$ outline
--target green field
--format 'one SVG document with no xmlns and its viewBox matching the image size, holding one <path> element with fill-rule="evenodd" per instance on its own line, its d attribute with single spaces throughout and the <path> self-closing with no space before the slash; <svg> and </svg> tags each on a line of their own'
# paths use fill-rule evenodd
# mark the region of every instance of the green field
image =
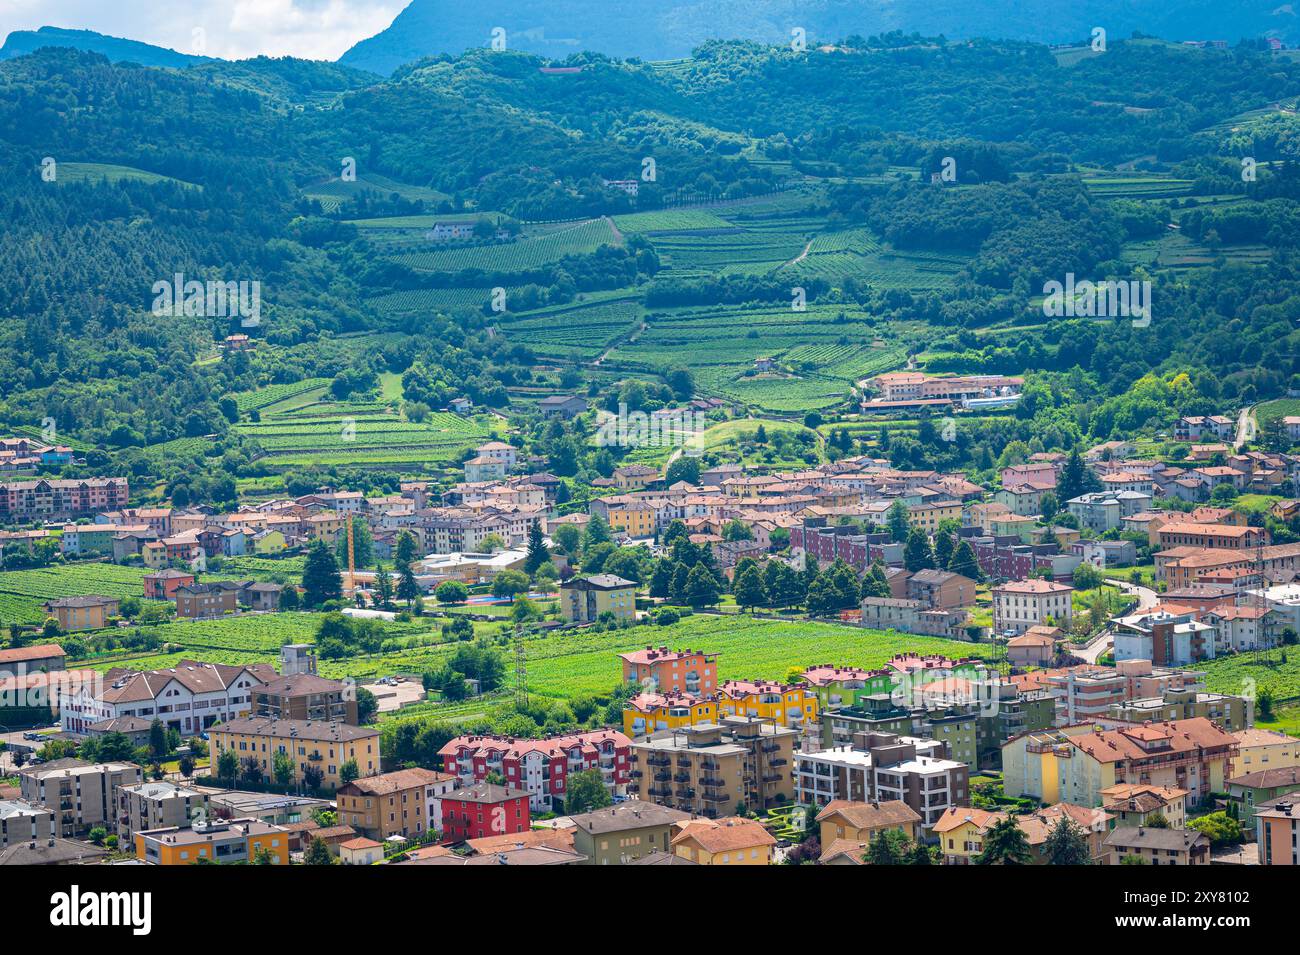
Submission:
<svg viewBox="0 0 1300 955">
<path fill-rule="evenodd" d="M 171 177 L 127 166 L 97 163 L 75 162 L 59 162 L 56 167 L 56 182 L 62 184 L 105 181 L 114 183 L 125 180 L 143 182 L 149 184 L 165 182 L 191 189 L 201 189 L 200 186 Z"/>
<path fill-rule="evenodd" d="M 233 430 L 243 437 L 256 442 L 265 453 L 258 459 L 271 467 L 280 468 L 314 465 L 413 465 L 449 463 L 457 459 L 463 451 L 488 438 L 488 430 L 475 422 L 447 412 L 435 412 L 422 422 L 410 422 L 379 404 L 352 403 L 344 404 L 316 403 L 279 414 L 263 414 L 259 422 L 238 424 Z"/>
<path fill-rule="evenodd" d="M 64 564 L 56 564 L 46 568 L 0 572 L 0 625 L 12 623 L 39 624 L 48 617 L 42 605 L 49 600 L 61 597 L 92 595 L 119 598 L 143 596 L 143 578 L 150 571 L 142 566 L 126 566 L 105 562 L 86 561 Z M 302 571 L 302 558 L 275 559 L 252 557 L 223 558 L 220 571 L 201 575 L 204 580 L 234 579 L 285 582 L 300 580 Z"/>
<path fill-rule="evenodd" d="M 783 679 L 790 668 L 830 662 L 861 667 L 878 667 L 897 652 L 938 653 L 952 657 L 979 656 L 994 660 L 998 655 L 992 646 L 822 623 L 771 621 L 730 614 L 724 617 L 700 614 L 669 627 L 642 627 L 613 632 L 574 631 L 526 639 L 530 692 L 559 699 L 608 692 L 621 678 L 616 654 L 648 645 L 692 646 L 720 653 L 719 678 Z M 175 622 L 156 629 L 160 637 L 178 649 L 123 661 L 111 656 L 92 663 L 97 669 L 125 664 L 135 669 L 168 668 L 184 657 L 223 663 L 273 662 L 282 643 L 313 642 L 320 616 L 306 613 L 257 614 L 212 621 Z M 320 662 L 322 676 L 369 678 L 400 672 L 420 673 L 437 667 L 460 643 L 442 644 L 439 618 L 421 618 L 406 624 L 385 622 L 386 653 Z M 499 630 L 499 624 L 477 624 L 476 630 L 485 635 Z"/>
<path fill-rule="evenodd" d="M 1268 690 L 1276 701 L 1300 699 L 1300 648 L 1285 647 L 1273 650 L 1249 652 L 1222 657 L 1196 665 L 1193 669 L 1204 670 L 1207 674 L 1206 683 L 1209 690 L 1220 693 L 1240 695 Z"/>
</svg>

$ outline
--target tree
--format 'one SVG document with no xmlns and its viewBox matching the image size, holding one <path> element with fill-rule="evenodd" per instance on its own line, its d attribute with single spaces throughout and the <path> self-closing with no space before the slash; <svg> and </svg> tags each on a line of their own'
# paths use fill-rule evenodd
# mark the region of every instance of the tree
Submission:
<svg viewBox="0 0 1300 955">
<path fill-rule="evenodd" d="M 934 567 L 942 569 L 947 568 L 955 548 L 955 542 L 952 533 L 946 530 L 941 530 L 934 536 Z"/>
<path fill-rule="evenodd" d="M 305 865 L 333 865 L 334 861 L 324 840 L 317 836 L 312 838 L 304 854 L 303 860 Z"/>
<path fill-rule="evenodd" d="M 599 769 L 589 769 L 570 774 L 566 783 L 567 791 L 564 801 L 564 810 L 567 815 L 577 814 L 612 805 L 612 798 L 604 783 Z"/>
<path fill-rule="evenodd" d="M 303 575 L 304 603 L 309 608 L 318 608 L 328 601 L 342 599 L 342 582 L 338 564 L 333 554 L 323 540 L 317 539 L 309 548 L 305 561 Z"/>
<path fill-rule="evenodd" d="M 101 826 L 97 826 L 90 829 L 88 834 L 90 842 L 97 846 L 103 846 L 108 834 L 106 828 Z"/>
<path fill-rule="evenodd" d="M 224 750 L 219 756 L 217 762 L 217 777 L 229 787 L 233 787 L 239 771 L 239 762 L 236 753 L 232 750 Z"/>
<path fill-rule="evenodd" d="M 279 609 L 283 611 L 290 611 L 297 610 L 300 604 L 300 596 L 297 587 L 291 584 L 286 584 L 282 587 L 279 605 Z"/>
<path fill-rule="evenodd" d="M 1072 577 L 1072 582 L 1075 589 L 1080 591 L 1096 589 L 1102 585 L 1104 578 L 1100 571 L 1092 564 L 1085 561 L 1075 568 Z"/>
<path fill-rule="evenodd" d="M 890 507 L 886 516 L 886 525 L 893 541 L 900 543 L 907 541 L 911 525 L 910 514 L 906 505 L 900 499 L 896 499 Z"/>
<path fill-rule="evenodd" d="M 529 528 L 527 553 L 524 565 L 524 572 L 530 577 L 536 574 L 540 568 L 550 562 L 550 553 L 545 542 L 541 528 L 540 523 L 535 521 Z"/>
<path fill-rule="evenodd" d="M 755 562 L 751 561 L 744 566 L 737 569 L 733 584 L 733 592 L 737 604 L 743 609 L 747 608 L 751 609 L 767 603 L 768 596 L 764 583 L 762 574 Z"/>
<path fill-rule="evenodd" d="M 195 760 L 191 755 L 185 754 L 180 757 L 178 764 L 178 768 L 182 776 L 187 779 L 193 776 L 195 768 Z"/>
<path fill-rule="evenodd" d="M 666 469 L 664 481 L 664 487 L 670 487 L 675 483 L 684 482 L 691 485 L 698 485 L 700 480 L 700 467 L 698 458 L 683 454 L 678 456 Z"/>
<path fill-rule="evenodd" d="M 984 581 L 984 575 L 974 551 L 969 541 L 963 539 L 958 543 L 947 568 L 951 572 L 979 581 Z"/>
<path fill-rule="evenodd" d="M 716 579 L 702 563 L 697 563 L 688 573 L 685 582 L 683 597 L 690 606 L 695 608 L 714 605 L 719 601 L 719 594 Z"/>
<path fill-rule="evenodd" d="M 364 725 L 374 722 L 378 713 L 378 703 L 377 698 L 373 692 L 363 687 L 357 687 L 355 691 L 356 699 L 358 724 Z"/>
<path fill-rule="evenodd" d="M 418 556 L 417 543 L 413 535 L 408 531 L 404 531 L 397 537 L 395 555 L 395 562 L 399 569 L 413 563 Z"/>
<path fill-rule="evenodd" d="M 1050 865 L 1089 865 L 1093 863 L 1087 833 L 1067 816 L 1062 815 L 1055 827 L 1051 830 L 1044 844 L 1044 853 Z"/>
<path fill-rule="evenodd" d="M 340 766 L 339 773 L 341 784 L 346 785 L 356 780 L 359 776 L 359 768 L 355 759 L 349 759 Z"/>
<path fill-rule="evenodd" d="M 935 557 L 926 533 L 918 527 L 913 527 L 909 532 L 906 543 L 904 561 L 906 569 L 913 573 L 920 570 L 935 568 Z"/>
<path fill-rule="evenodd" d="M 155 759 L 160 759 L 168 753 L 167 737 L 166 730 L 160 719 L 154 718 L 150 726 L 150 740 L 149 747 L 151 756 Z"/>
<path fill-rule="evenodd" d="M 592 515 L 583 534 L 583 551 L 585 552 L 595 545 L 605 543 L 612 543 L 612 535 L 608 523 L 598 515 Z"/>
<path fill-rule="evenodd" d="M 382 610 L 389 610 L 393 607 L 394 591 L 391 574 L 381 560 L 376 566 L 375 573 L 375 605 Z"/>
<path fill-rule="evenodd" d="M 1028 865 L 1032 859 L 1026 836 L 1014 817 L 1008 816 L 995 823 L 984 835 L 984 850 L 973 858 L 974 863 L 981 865 Z"/>
<path fill-rule="evenodd" d="M 374 562 L 374 546 L 368 523 L 363 517 L 354 515 L 351 519 L 353 530 L 353 556 L 355 567 L 364 568 L 371 566 Z M 336 558 L 340 566 L 347 566 L 347 536 L 346 529 L 339 534 L 336 546 Z"/>
<path fill-rule="evenodd" d="M 879 830 L 869 842 L 868 849 L 864 857 L 865 861 L 874 865 L 903 865 L 909 839 L 900 829 Z"/>
<path fill-rule="evenodd" d="M 1240 823 L 1225 811 L 1217 811 L 1188 822 L 1186 828 L 1198 830 L 1211 838 L 1212 845 L 1216 846 L 1239 843 L 1242 839 L 1243 835 Z"/>
<path fill-rule="evenodd" d="M 287 753 L 278 751 L 273 754 L 272 763 L 272 774 L 277 784 L 282 787 L 288 787 L 293 782 L 295 769 L 293 757 Z"/>
<path fill-rule="evenodd" d="M 403 563 L 399 568 L 399 579 L 396 591 L 396 597 L 405 602 L 409 609 L 412 604 L 420 595 L 420 588 L 410 563 Z"/>
<path fill-rule="evenodd" d="M 1058 479 L 1056 493 L 1058 501 L 1066 502 L 1085 493 L 1100 489 L 1100 482 L 1090 469 L 1084 463 L 1078 449 L 1074 448 L 1070 453 Z"/>
<path fill-rule="evenodd" d="M 464 604 L 468 598 L 469 592 L 465 584 L 459 581 L 449 580 L 438 585 L 434 593 L 436 600 L 441 604 Z"/>
<path fill-rule="evenodd" d="M 530 581 L 527 575 L 520 571 L 507 569 L 498 572 L 493 578 L 491 589 L 493 596 L 513 601 L 516 596 L 528 593 L 530 586 Z"/>
</svg>

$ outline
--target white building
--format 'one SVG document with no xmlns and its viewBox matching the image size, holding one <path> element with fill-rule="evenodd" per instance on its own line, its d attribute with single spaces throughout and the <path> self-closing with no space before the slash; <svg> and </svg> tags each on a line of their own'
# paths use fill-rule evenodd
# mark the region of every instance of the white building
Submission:
<svg viewBox="0 0 1300 955">
<path fill-rule="evenodd" d="M 84 735 L 91 725 L 107 720 L 135 717 L 152 722 L 156 717 L 168 728 L 192 736 L 217 723 L 248 715 L 252 707 L 252 689 L 279 677 L 271 664 L 239 666 L 180 660 L 174 668 L 140 672 L 109 671 L 102 683 L 66 685 L 60 692 L 61 730 Z"/>
<path fill-rule="evenodd" d="M 993 628 L 995 634 L 1020 634 L 1034 626 L 1049 624 L 1068 630 L 1072 619 L 1072 588 L 1067 585 L 1040 579 L 1011 581 L 993 588 Z"/>
</svg>

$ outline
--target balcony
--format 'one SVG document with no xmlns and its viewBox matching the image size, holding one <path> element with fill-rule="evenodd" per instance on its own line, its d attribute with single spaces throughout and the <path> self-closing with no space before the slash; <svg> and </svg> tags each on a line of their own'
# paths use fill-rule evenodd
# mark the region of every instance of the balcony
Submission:
<svg viewBox="0 0 1300 955">
<path fill-rule="evenodd" d="M 769 765 L 773 767 L 782 767 L 788 765 L 789 761 L 784 758 L 773 758 L 768 761 Z"/>
<path fill-rule="evenodd" d="M 642 778 L 644 774 L 642 770 L 636 769 L 638 770 L 631 770 L 628 774 L 630 778 L 634 779 L 638 779 Z"/>
<path fill-rule="evenodd" d="M 674 781 L 683 783 L 691 781 L 691 774 L 686 772 L 678 772 L 671 777 L 675 780 Z"/>
<path fill-rule="evenodd" d="M 706 789 L 720 789 L 726 784 L 721 778 L 705 776 L 700 781 L 700 785 Z"/>
<path fill-rule="evenodd" d="M 778 783 L 786 778 L 782 773 L 765 773 L 762 778 L 765 783 Z"/>
<path fill-rule="evenodd" d="M 700 767 L 707 771 L 718 770 L 720 767 L 720 763 L 715 759 L 707 758 L 700 761 Z"/>
<path fill-rule="evenodd" d="M 668 770 L 661 770 L 653 774 L 653 780 L 660 782 L 666 782 L 673 776 Z"/>
<path fill-rule="evenodd" d="M 702 797 L 705 802 L 712 803 L 726 803 L 730 798 L 726 792 L 719 792 L 715 793 L 705 792 Z"/>
<path fill-rule="evenodd" d="M 652 766 L 660 766 L 665 767 L 671 764 L 671 760 L 668 754 L 664 753 L 651 753 L 647 759 L 647 763 Z"/>
<path fill-rule="evenodd" d="M 671 788 L 666 786 L 657 786 L 651 785 L 647 791 L 649 796 L 653 798 L 666 798 L 671 796 Z"/>
<path fill-rule="evenodd" d="M 769 741 L 761 744 L 761 748 L 763 752 L 768 753 L 779 751 L 781 747 L 779 743 Z"/>
</svg>

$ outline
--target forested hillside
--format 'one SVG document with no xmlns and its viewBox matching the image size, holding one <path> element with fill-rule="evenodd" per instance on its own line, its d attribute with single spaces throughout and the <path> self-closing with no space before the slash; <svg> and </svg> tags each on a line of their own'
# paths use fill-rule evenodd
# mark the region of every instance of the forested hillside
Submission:
<svg viewBox="0 0 1300 955">
<path fill-rule="evenodd" d="M 1296 343 L 1300 62 L 1246 44 L 1220 51 L 1147 40 L 1116 42 L 1101 56 L 1015 42 L 961 42 L 892 33 L 802 53 L 748 42 L 705 42 L 689 60 L 650 64 L 579 52 L 559 63 L 516 51 L 477 50 L 414 61 L 385 80 L 336 64 L 267 59 L 163 68 L 113 62 L 96 53 L 49 49 L 0 64 L 0 428 L 24 433 L 52 418 L 60 438 L 86 453 L 85 473 L 117 467 L 146 487 L 202 499 L 233 499 L 238 481 L 272 489 L 334 476 L 380 487 L 455 461 L 491 423 L 435 415 L 455 397 L 529 421 L 557 474 L 611 467 L 574 429 L 535 423 L 538 397 L 568 391 L 648 410 L 694 395 L 717 397 L 755 415 L 812 422 L 909 466 L 989 466 L 1012 440 L 1067 447 L 1081 440 L 1158 434 L 1176 415 L 1285 394 L 1300 368 Z M 852 420 L 860 380 L 909 363 L 934 371 L 1027 374 L 1026 398 L 1014 412 L 971 416 L 953 443 L 913 420 L 878 428 Z M 1070 275 L 1152 282 L 1152 323 L 1044 317 L 1043 284 Z M 179 273 L 197 280 L 260 282 L 260 324 L 250 330 L 237 316 L 157 315 L 153 285 Z M 474 234 L 451 244 L 431 239 L 434 224 L 460 223 Z M 223 340 L 247 330 L 257 347 L 232 352 Z M 808 308 L 790 308 L 797 287 Z"/>
</svg>

